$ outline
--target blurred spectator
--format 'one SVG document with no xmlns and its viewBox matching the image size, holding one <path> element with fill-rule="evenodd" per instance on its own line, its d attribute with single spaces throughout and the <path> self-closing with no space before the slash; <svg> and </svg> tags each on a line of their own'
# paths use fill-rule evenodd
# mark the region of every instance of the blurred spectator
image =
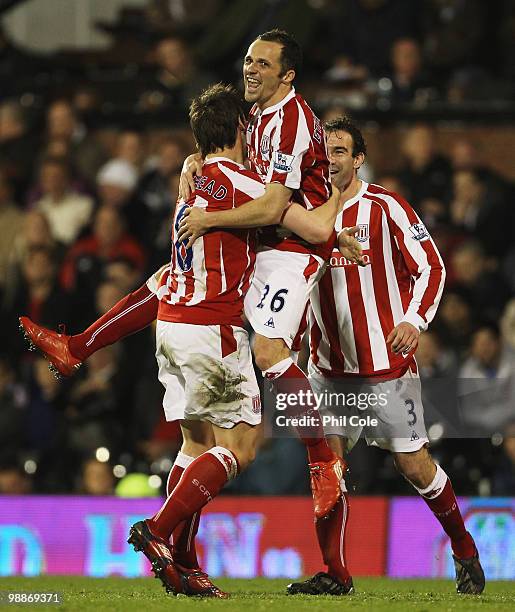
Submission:
<svg viewBox="0 0 515 612">
<path fill-rule="evenodd" d="M 34 165 L 34 152 L 37 148 L 37 141 L 29 131 L 24 109 L 17 101 L 6 101 L 0 105 L 0 164 L 7 178 L 13 185 L 15 198 L 21 202 L 31 177 Z"/>
<path fill-rule="evenodd" d="M 81 482 L 79 492 L 86 495 L 107 496 L 114 494 L 114 489 L 115 481 L 111 465 L 107 462 L 101 462 L 96 459 L 92 458 L 85 461 L 82 466 L 81 475 Z"/>
<path fill-rule="evenodd" d="M 141 134 L 132 130 L 125 130 L 119 134 L 116 147 L 116 153 L 115 158 L 129 163 L 139 175 L 145 160 L 145 152 L 143 138 Z"/>
<path fill-rule="evenodd" d="M 515 298 L 513 298 L 506 304 L 500 323 L 502 334 L 503 342 L 515 352 Z"/>
<path fill-rule="evenodd" d="M 83 301 L 85 296 L 92 296 L 102 277 L 106 264 L 121 257 L 131 261 L 140 274 L 144 271 L 145 255 L 141 246 L 126 230 L 126 224 L 118 209 L 104 205 L 96 211 L 92 234 L 83 238 L 73 245 L 67 255 L 61 271 L 61 283 L 68 290 L 74 290 L 80 287 Z"/>
<path fill-rule="evenodd" d="M 434 330 L 430 329 L 421 334 L 416 352 L 417 364 L 419 368 L 421 379 L 428 379 L 449 376 L 455 373 L 454 370 L 456 365 L 456 361 L 451 352 L 446 349 L 438 333 Z"/>
<path fill-rule="evenodd" d="M 492 479 L 492 495 L 499 496 L 505 496 L 512 495 L 515 490 L 515 421 L 511 421 L 505 428 L 503 432 L 502 456 L 494 472 Z"/>
<path fill-rule="evenodd" d="M 498 232 L 500 219 L 503 226 L 512 230 L 515 217 L 508 202 L 504 200 L 502 193 L 497 189 L 488 190 L 485 179 L 480 170 L 456 170 L 453 179 L 453 199 L 450 206 L 451 220 L 456 227 L 462 228 L 473 234 L 481 243 L 490 255 L 503 256 L 512 243 L 508 240 L 500 239 Z"/>
<path fill-rule="evenodd" d="M 436 320 L 434 324 L 440 332 L 440 336 L 446 339 L 447 344 L 455 353 L 457 359 L 461 360 L 465 351 L 468 347 L 471 334 L 475 324 L 475 317 L 470 305 L 466 297 L 466 292 L 457 288 L 452 288 L 444 291 Z"/>
<path fill-rule="evenodd" d="M 47 158 L 43 163 L 40 170 L 40 181 L 43 197 L 35 203 L 35 207 L 47 217 L 54 238 L 66 244 L 72 243 L 78 236 L 82 229 L 88 225 L 91 219 L 94 205 L 92 198 L 72 190 L 70 182 L 70 170 L 64 158 Z"/>
<path fill-rule="evenodd" d="M 408 128 L 401 146 L 405 162 L 399 173 L 400 180 L 406 187 L 409 202 L 419 211 L 422 200 L 429 198 L 434 198 L 440 201 L 445 201 L 450 189 L 451 173 L 450 165 L 446 158 L 438 154 L 436 147 L 436 135 L 434 129 L 424 123 Z"/>
<path fill-rule="evenodd" d="M 3 323 L 0 336 L 4 344 L 17 356 L 25 354 L 25 348 L 21 335 L 18 330 L 18 317 L 22 315 L 28 315 L 37 323 L 50 327 L 56 327 L 70 316 L 70 301 L 66 293 L 61 290 L 57 282 L 57 265 L 54 254 L 50 249 L 43 247 L 33 247 L 26 252 L 19 269 L 13 272 L 9 282 L 0 312 L 3 319 Z"/>
<path fill-rule="evenodd" d="M 188 107 L 190 100 L 211 83 L 215 80 L 213 76 L 201 70 L 197 67 L 191 50 L 184 39 L 176 35 L 170 35 L 158 41 L 153 50 L 157 67 L 151 78 L 147 81 L 138 103 L 140 109 L 150 111 L 165 109 L 175 111 L 184 115 Z"/>
<path fill-rule="evenodd" d="M 106 163 L 100 170 L 97 176 L 97 187 L 101 205 L 117 208 L 122 208 L 129 202 L 137 183 L 137 172 L 135 168 L 132 164 L 125 160 L 115 158 Z"/>
<path fill-rule="evenodd" d="M 378 76 L 385 73 L 388 69 L 388 62 L 389 52 L 394 41 L 400 38 L 416 36 L 418 28 L 418 9 L 417 4 L 411 0 L 350 0 L 346 2 L 334 3 L 335 11 L 330 17 L 329 27 L 332 34 L 332 50 L 334 59 L 334 65 L 354 65 L 360 67 L 365 67 Z"/>
<path fill-rule="evenodd" d="M 484 40 L 485 19 L 486 15 L 485 4 L 479 0 L 430 0 L 424 3 L 422 12 L 424 24 L 425 51 L 431 64 L 442 71 L 452 70 L 481 60 L 485 49 L 481 44 Z"/>
<path fill-rule="evenodd" d="M 6 293 L 11 296 L 16 289 L 21 273 L 21 269 L 27 255 L 32 249 L 43 248 L 50 250 L 53 254 L 57 263 L 61 261 L 64 254 L 65 248 L 63 244 L 56 241 L 52 235 L 48 221 L 46 217 L 42 212 L 33 210 L 24 214 L 21 229 L 16 235 L 10 255 L 8 274 L 6 278 Z"/>
<path fill-rule="evenodd" d="M 92 114 L 99 111 L 101 107 L 101 101 L 98 89 L 87 83 L 80 85 L 75 89 L 73 96 L 72 105 L 81 121 L 86 121 Z"/>
<path fill-rule="evenodd" d="M 488 193 L 496 200 L 502 198 L 511 197 L 513 186 L 505 179 L 489 166 L 491 160 L 485 161 L 484 148 L 466 138 L 457 138 L 453 143 L 450 151 L 451 161 L 454 171 L 477 171 Z"/>
<path fill-rule="evenodd" d="M 377 184 L 382 186 L 389 191 L 396 193 L 400 195 L 406 199 L 407 197 L 405 190 L 405 187 L 396 174 L 383 174 L 377 178 Z"/>
<path fill-rule="evenodd" d="M 114 456 L 119 450 L 123 435 L 123 413 L 129 408 L 119 400 L 122 392 L 118 356 L 119 347 L 109 345 L 92 355 L 70 394 L 69 404 L 66 413 L 68 438 L 75 453 L 78 458 L 90 455 L 99 447 L 106 447 Z"/>
<path fill-rule="evenodd" d="M 32 484 L 30 479 L 28 476 L 18 465 L 14 464 L 15 465 L 0 465 L 0 495 L 24 495 L 32 493 Z"/>
<path fill-rule="evenodd" d="M 5 304 L 6 321 L 11 334 L 14 335 L 14 344 L 21 349 L 17 327 L 17 318 L 21 315 L 28 315 L 33 321 L 48 327 L 55 328 L 70 317 L 70 301 L 68 297 L 60 288 L 57 282 L 57 265 L 54 254 L 50 249 L 43 247 L 32 247 L 27 253 L 23 262 L 20 281 L 14 294 Z"/>
<path fill-rule="evenodd" d="M 185 156 L 184 150 L 175 139 L 167 139 L 160 144 L 156 167 L 148 170 L 140 179 L 134 198 L 136 209 L 133 213 L 133 217 L 137 219 L 138 235 L 145 245 L 151 255 L 151 260 L 156 266 L 169 256 L 170 226 L 179 190 L 173 190 L 171 182 L 174 175 L 178 176 Z"/>
<path fill-rule="evenodd" d="M 500 315 L 505 303 L 509 297 L 502 278 L 495 268 L 493 262 L 487 259 L 483 247 L 476 241 L 471 240 L 463 243 L 456 248 L 451 258 L 452 271 L 455 283 L 454 288 L 459 287 L 467 298 L 468 303 L 479 317 L 496 319 Z"/>
<path fill-rule="evenodd" d="M 85 126 L 79 122 L 78 118 L 70 102 L 61 99 L 54 102 L 47 108 L 47 139 L 50 140 L 63 138 L 71 144 L 71 158 L 72 164 L 82 178 L 88 180 L 90 184 L 94 184 L 97 172 L 106 159 L 106 153 L 96 140 L 88 135 Z"/>
<path fill-rule="evenodd" d="M 413 104 L 419 107 L 426 106 L 437 98 L 437 91 L 434 85 L 430 80 L 422 65 L 421 49 L 417 41 L 410 38 L 402 38 L 395 41 L 391 49 L 391 70 L 389 77 L 391 84 L 389 99 L 394 105 L 403 104 Z"/>
<path fill-rule="evenodd" d="M 1 355 L 0 361 L 0 466 L 12 459 L 19 458 L 20 451 L 26 447 L 26 431 L 25 427 L 27 394 L 21 385 L 17 383 L 15 372 L 7 356 Z"/>
<path fill-rule="evenodd" d="M 470 356 L 461 367 L 459 375 L 460 379 L 462 414 L 466 424 L 475 428 L 477 433 L 489 435 L 494 432 L 500 432 L 507 422 L 514 418 L 515 394 L 515 353 L 505 346 L 502 340 L 498 326 L 494 323 L 485 323 L 478 328 L 472 336 Z M 480 379 L 489 382 L 484 383 L 473 380 Z"/>
<path fill-rule="evenodd" d="M 65 397 L 65 388 L 56 378 L 49 368 L 46 359 L 37 355 L 32 364 L 29 383 L 30 394 L 27 409 L 26 432 L 29 448 L 41 456 L 46 450 L 51 452 L 52 447 L 56 448 L 59 437 L 58 422 L 60 418 L 59 413 L 64 407 Z"/>
<path fill-rule="evenodd" d="M 11 187 L 4 172 L 0 169 L 0 301 L 4 290 L 13 250 L 15 242 L 22 228 L 23 222 L 23 215 L 13 201 Z"/>
<path fill-rule="evenodd" d="M 118 287 L 123 295 L 124 295 L 130 292 L 140 284 L 141 277 L 140 273 L 133 260 L 124 257 L 120 257 L 114 259 L 106 264 L 104 273 L 104 277 L 108 282 L 112 283 Z"/>
</svg>

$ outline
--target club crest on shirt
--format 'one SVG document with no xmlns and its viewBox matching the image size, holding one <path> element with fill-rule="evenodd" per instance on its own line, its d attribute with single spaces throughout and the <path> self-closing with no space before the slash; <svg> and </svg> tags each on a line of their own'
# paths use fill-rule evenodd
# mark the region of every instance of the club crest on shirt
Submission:
<svg viewBox="0 0 515 612">
<path fill-rule="evenodd" d="M 261 154 L 264 156 L 268 156 L 270 151 L 270 139 L 268 135 L 264 135 L 261 140 L 260 147 Z"/>
<path fill-rule="evenodd" d="M 421 223 L 416 223 L 410 226 L 410 230 L 413 235 L 413 239 L 419 241 L 424 241 L 429 239 L 429 234 L 424 224 L 420 222 Z"/>
<path fill-rule="evenodd" d="M 363 243 L 368 241 L 369 239 L 369 224 L 358 224 L 358 232 L 356 238 L 358 242 Z"/>
<path fill-rule="evenodd" d="M 275 151 L 273 155 L 273 162 L 274 170 L 281 172 L 291 172 L 292 168 L 294 157 L 293 155 L 286 154 L 279 151 Z"/>
</svg>

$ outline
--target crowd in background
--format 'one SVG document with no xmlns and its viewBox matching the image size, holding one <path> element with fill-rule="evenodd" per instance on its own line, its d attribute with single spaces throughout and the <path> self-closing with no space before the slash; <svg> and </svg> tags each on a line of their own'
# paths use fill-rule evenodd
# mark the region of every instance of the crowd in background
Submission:
<svg viewBox="0 0 515 612">
<path fill-rule="evenodd" d="M 123 13 L 112 51 L 89 61 L 57 57 L 42 57 L 16 47 L 5 32 L 0 35 L 0 305 L 2 319 L 0 353 L 0 493 L 36 492 L 110 494 L 127 473 L 159 474 L 163 481 L 182 440 L 177 425 L 164 422 L 154 356 L 153 328 L 149 328 L 93 355 L 72 380 L 56 381 L 42 356 L 27 352 L 16 321 L 22 313 L 55 330 L 65 322 L 68 334 L 80 331 L 169 259 L 170 224 L 182 161 L 194 149 L 184 116 L 189 99 L 206 85 L 220 79 L 237 81 L 246 44 L 259 32 L 277 24 L 295 33 L 306 50 L 306 65 L 300 89 L 325 118 L 372 105 L 384 111 L 390 108 L 426 108 L 443 103 L 458 107 L 479 101 L 514 100 L 515 13 L 511 2 L 497 2 L 494 8 L 479 0 L 434 0 L 262 1 L 201 2 L 202 10 L 189 10 L 190 2 L 149 1 L 129 51 L 120 51 L 120 37 L 134 26 L 130 11 Z M 501 176 L 468 138 L 457 139 L 449 149 L 439 151 L 435 144 L 439 125 L 430 121 L 405 124 L 395 172 L 367 163 L 361 177 L 401 194 L 412 204 L 436 240 L 447 266 L 447 284 L 438 313 L 429 331 L 421 335 L 417 358 L 423 382 L 463 378 L 506 381 L 483 393 L 467 413 L 470 427 L 488 425 L 489 434 L 476 439 L 435 437 L 434 454 L 446 467 L 459 494 L 511 495 L 515 489 L 515 349 L 515 232 L 514 186 L 507 176 Z M 300 494 L 308 491 L 305 450 L 295 439 L 264 440 L 255 463 L 228 491 L 249 494 Z M 351 455 L 351 478 L 358 493 L 411 493 L 396 474 L 389 454 L 359 444 Z"/>
</svg>

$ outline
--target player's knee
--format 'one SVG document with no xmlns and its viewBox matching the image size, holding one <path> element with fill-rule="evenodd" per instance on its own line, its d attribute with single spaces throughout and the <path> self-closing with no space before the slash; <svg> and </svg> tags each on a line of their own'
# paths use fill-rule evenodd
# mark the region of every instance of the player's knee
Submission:
<svg viewBox="0 0 515 612">
<path fill-rule="evenodd" d="M 289 356 L 289 351 L 285 344 L 283 345 L 279 343 L 265 340 L 256 340 L 254 347 L 254 355 L 257 367 L 263 372 L 273 367 L 273 366 Z"/>
<path fill-rule="evenodd" d="M 234 446 L 229 449 L 236 459 L 238 463 L 238 472 L 240 473 L 246 469 L 254 460 L 256 455 L 255 448 L 246 448 L 239 446 Z"/>
<path fill-rule="evenodd" d="M 184 441 L 181 447 L 181 452 L 186 455 L 193 457 L 197 457 L 206 452 L 213 446 L 214 442 L 209 440 L 204 443 L 201 443 L 189 441 Z"/>
</svg>

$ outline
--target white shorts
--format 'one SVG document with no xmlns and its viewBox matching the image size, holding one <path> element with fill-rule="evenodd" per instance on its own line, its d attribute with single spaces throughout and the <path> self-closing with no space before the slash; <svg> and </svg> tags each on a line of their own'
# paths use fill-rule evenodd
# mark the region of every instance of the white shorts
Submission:
<svg viewBox="0 0 515 612">
<path fill-rule="evenodd" d="M 310 381 L 314 392 L 320 395 L 323 399 L 320 409 L 325 435 L 337 435 L 347 439 L 347 450 L 350 451 L 363 433 L 367 444 L 394 452 L 414 452 L 423 447 L 428 441 L 424 420 L 420 380 L 417 374 L 409 370 L 400 378 L 373 384 L 361 381 L 353 381 L 347 378 L 331 379 L 322 376 L 314 365 L 310 363 Z"/>
<path fill-rule="evenodd" d="M 261 406 L 259 390 L 252 363 L 248 334 L 243 328 L 227 325 L 198 325 L 157 321 L 156 334 L 156 356 L 159 370 L 158 376 L 165 389 L 163 405 L 167 422 L 180 419 L 204 420 L 224 428 L 229 428 L 242 421 L 254 426 L 261 422 Z"/>
<path fill-rule="evenodd" d="M 320 279 L 326 267 L 321 257 L 311 255 L 266 248 L 257 252 L 253 278 L 244 303 L 245 313 L 255 332 L 269 338 L 282 338 L 290 349 L 300 328 L 302 319 L 312 291 Z"/>
</svg>

